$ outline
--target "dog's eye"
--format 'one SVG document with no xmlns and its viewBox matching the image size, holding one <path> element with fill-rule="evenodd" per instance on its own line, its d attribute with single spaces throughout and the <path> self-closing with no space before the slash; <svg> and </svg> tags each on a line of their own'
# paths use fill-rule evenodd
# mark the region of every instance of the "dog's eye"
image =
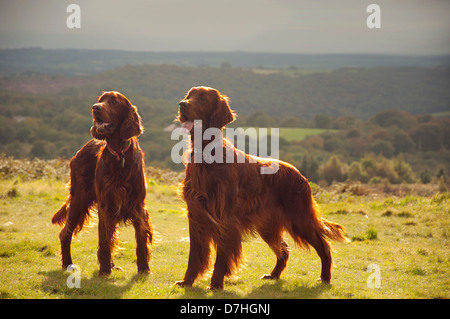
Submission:
<svg viewBox="0 0 450 319">
<path fill-rule="evenodd" d="M 114 99 L 111 99 L 110 103 L 113 104 L 113 105 L 118 103 L 116 99 L 112 98 Z"/>
</svg>

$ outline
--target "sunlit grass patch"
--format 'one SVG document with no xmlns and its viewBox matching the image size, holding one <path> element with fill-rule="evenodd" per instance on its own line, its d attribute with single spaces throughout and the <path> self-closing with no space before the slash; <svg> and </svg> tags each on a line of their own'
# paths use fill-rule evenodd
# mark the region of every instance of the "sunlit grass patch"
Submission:
<svg viewBox="0 0 450 319">
<path fill-rule="evenodd" d="M 315 281 L 320 277 L 320 260 L 315 251 L 299 250 L 286 234 L 291 250 L 287 267 L 279 281 L 263 281 L 259 278 L 272 270 L 276 261 L 275 255 L 260 237 L 245 238 L 243 246 L 245 264 L 234 277 L 226 280 L 224 291 L 207 292 L 211 271 L 197 281 L 192 288 L 181 288 L 173 285 L 176 280 L 182 279 L 187 266 L 189 250 L 189 231 L 184 202 L 177 196 L 177 182 L 163 182 L 170 172 L 160 173 L 153 171 L 146 202 L 155 236 L 150 266 L 152 274 L 143 276 L 137 274 L 134 229 L 128 225 L 119 227 L 120 249 L 115 252 L 115 262 L 123 271 L 116 271 L 108 278 L 98 278 L 97 255 L 98 236 L 95 217 L 72 243 L 73 262 L 81 267 L 81 289 L 70 289 L 66 283 L 69 274 L 61 270 L 59 234 L 60 228 L 51 224 L 50 218 L 65 200 L 67 179 L 0 179 L 0 298 L 257 298 L 450 298 L 450 257 L 449 252 L 450 206 L 448 194 L 439 194 L 429 197 L 414 196 L 390 197 L 355 196 L 348 193 L 336 195 L 320 190 L 319 203 L 323 217 L 344 226 L 352 243 L 332 243 L 333 266 L 332 271 L 332 286 Z M 371 273 L 366 270 L 371 263 L 380 266 L 381 288 L 369 288 L 366 282 Z"/>
</svg>

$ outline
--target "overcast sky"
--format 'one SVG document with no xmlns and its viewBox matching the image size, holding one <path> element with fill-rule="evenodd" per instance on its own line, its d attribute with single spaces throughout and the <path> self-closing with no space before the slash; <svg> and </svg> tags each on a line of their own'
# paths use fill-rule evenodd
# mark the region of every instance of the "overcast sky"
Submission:
<svg viewBox="0 0 450 319">
<path fill-rule="evenodd" d="M 236 0 L 39 0 L 0 0 L 0 49 L 29 47 L 95 49 L 115 49 L 135 51 L 237 51 L 295 53 L 380 53 L 421 55 L 434 54 L 450 54 L 450 0 Z M 77 3 L 81 9 L 81 29 L 67 29 L 66 22 L 69 13 L 65 10 L 70 3 Z M 381 29 L 368 29 L 366 19 L 370 14 L 365 11 L 370 3 L 377 3 L 381 9 Z"/>
</svg>

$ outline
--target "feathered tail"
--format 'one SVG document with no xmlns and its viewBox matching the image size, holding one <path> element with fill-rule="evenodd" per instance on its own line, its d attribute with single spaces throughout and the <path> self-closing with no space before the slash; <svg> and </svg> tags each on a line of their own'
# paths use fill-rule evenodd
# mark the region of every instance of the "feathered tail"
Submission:
<svg viewBox="0 0 450 319">
<path fill-rule="evenodd" d="M 62 226 L 65 224 L 67 217 L 68 213 L 67 206 L 67 202 L 60 207 L 60 208 L 53 216 L 51 220 L 52 224 L 56 224 L 60 226 Z"/>
<path fill-rule="evenodd" d="M 318 205 L 311 195 L 312 207 L 313 211 L 317 221 L 319 227 L 319 231 L 321 235 L 326 237 L 332 240 L 342 242 L 349 242 L 349 239 L 344 236 L 345 232 L 345 228 L 341 225 L 336 223 L 331 222 L 321 217 L 320 216 L 320 210 Z"/>
<path fill-rule="evenodd" d="M 332 222 L 330 222 L 323 218 L 321 218 L 322 223 L 324 227 L 321 229 L 321 233 L 325 236 L 332 240 L 342 242 L 349 242 L 349 239 L 344 236 L 345 232 L 345 230 L 343 226 Z"/>
</svg>

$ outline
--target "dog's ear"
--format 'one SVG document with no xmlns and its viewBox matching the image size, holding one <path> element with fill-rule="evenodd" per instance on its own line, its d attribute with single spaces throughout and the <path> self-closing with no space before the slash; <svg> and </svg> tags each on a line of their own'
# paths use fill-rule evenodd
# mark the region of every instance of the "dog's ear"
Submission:
<svg viewBox="0 0 450 319">
<path fill-rule="evenodd" d="M 127 140 L 131 138 L 132 137 L 141 135 L 143 133 L 143 129 L 142 122 L 141 118 L 137 111 L 137 108 L 133 105 L 132 104 L 130 108 L 128 111 L 127 115 L 122 124 L 120 128 L 120 135 L 123 140 Z"/>
<path fill-rule="evenodd" d="M 236 116 L 229 106 L 228 103 L 229 100 L 227 96 L 221 95 L 218 100 L 217 104 L 211 115 L 209 125 L 209 127 L 212 127 L 221 128 L 228 124 L 233 122 L 235 120 Z"/>
</svg>

